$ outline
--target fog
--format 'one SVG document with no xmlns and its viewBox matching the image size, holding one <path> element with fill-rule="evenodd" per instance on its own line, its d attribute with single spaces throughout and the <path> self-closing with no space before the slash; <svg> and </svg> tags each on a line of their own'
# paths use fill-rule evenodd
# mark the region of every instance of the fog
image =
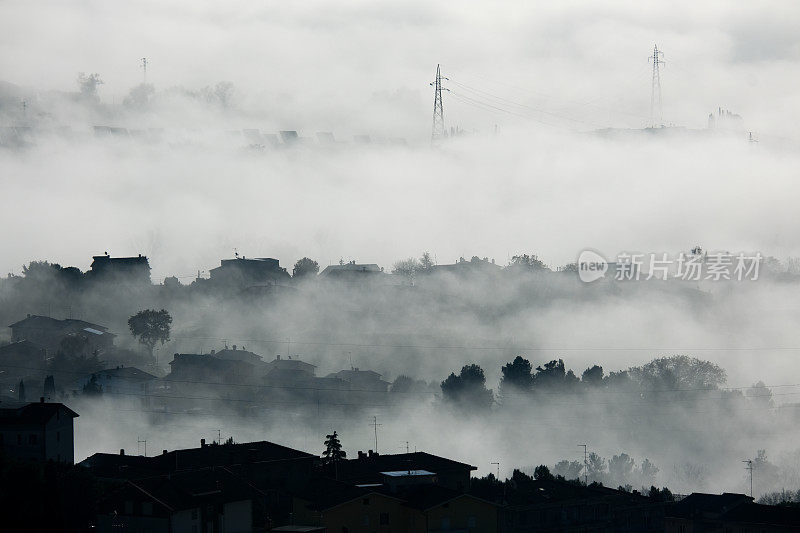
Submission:
<svg viewBox="0 0 800 533">
<path fill-rule="evenodd" d="M 502 471 L 583 458 L 579 443 L 607 458 L 622 452 L 660 467 L 658 482 L 680 490 L 745 491 L 741 462 L 763 449 L 786 475 L 771 485 L 798 488 L 798 452 L 791 430 L 796 414 L 800 352 L 797 211 L 800 132 L 797 64 L 800 57 L 800 6 L 787 1 L 731 8 L 723 3 L 623 4 L 602 2 L 551 5 L 322 2 L 287 4 L 147 2 L 119 5 L 5 2 L 0 10 L 0 127 L 33 127 L 22 143 L 0 145 L 0 226 L 4 229 L 0 272 L 18 275 L 30 261 L 43 260 L 87 270 L 93 255 L 147 255 L 155 286 L 130 292 L 0 286 L 0 316 L 8 325 L 28 313 L 78 317 L 110 327 L 122 348 L 140 349 L 127 330 L 127 318 L 141 309 L 166 307 L 174 318 L 172 340 L 157 351 L 162 375 L 173 353 L 207 352 L 235 342 L 270 360 L 286 351 L 318 366 L 317 376 L 354 366 L 377 371 L 389 382 L 402 374 L 434 384 L 408 401 L 349 412 L 296 409 L 277 403 L 257 413 L 138 413 L 112 400 L 77 399 L 76 459 L 148 441 L 148 452 L 196 445 L 200 438 L 266 439 L 318 453 L 325 434 L 336 428 L 349 455 L 374 447 L 373 416 L 379 417 L 378 449 L 386 454 L 416 447 L 477 465 L 482 476 L 499 460 Z M 679 254 L 697 245 L 712 251 L 760 253 L 780 261 L 758 281 L 734 283 L 581 284 L 564 276 L 396 280 L 377 289 L 312 283 L 252 301 L 230 294 L 205 294 L 188 285 L 233 255 L 277 258 L 286 269 L 306 255 L 324 266 L 343 262 L 376 263 L 389 273 L 396 261 L 430 252 L 438 265 L 478 256 L 505 267 L 516 254 L 535 254 L 555 271 L 591 248 L 611 259 L 622 252 Z M 608 373 L 678 354 L 718 363 L 728 374 L 724 387 L 744 392 L 759 380 L 770 386 L 777 408 L 709 399 L 656 402 L 642 397 L 593 392 L 545 401 L 500 402 L 489 413 L 469 416 L 441 402 L 440 382 L 470 362 L 484 368 L 487 387 L 499 393 L 500 368 L 521 354 L 537 366 L 561 358 L 577 375 L 597 363 Z M 445 77 L 444 122 L 464 133 L 431 144 L 432 79 L 438 62 Z M 662 50 L 663 127 L 649 131 L 652 46 Z M 254 145 L 240 132 L 294 130 L 309 140 L 295 146 Z M 721 107 L 743 117 L 734 129 L 707 130 L 708 115 Z M 78 72 L 100 74 L 104 84 L 81 96 L 76 80 Z M 151 135 L 99 136 L 94 126 L 118 127 Z M 333 132 L 339 143 L 327 147 L 315 141 L 316 132 Z M 186 285 L 173 293 L 160 284 L 172 275 Z M 687 477 L 687 463 L 707 474 Z M 148 57 L 146 86 L 139 61 Z"/>
</svg>

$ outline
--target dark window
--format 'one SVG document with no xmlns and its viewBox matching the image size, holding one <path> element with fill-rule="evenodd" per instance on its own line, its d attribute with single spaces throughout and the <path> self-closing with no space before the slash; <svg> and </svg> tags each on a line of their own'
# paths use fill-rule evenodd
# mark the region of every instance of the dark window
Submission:
<svg viewBox="0 0 800 533">
<path fill-rule="evenodd" d="M 198 518 L 198 514 L 197 509 L 192 509 L 191 514 L 191 518 L 192 520 L 196 520 Z"/>
<path fill-rule="evenodd" d="M 59 442 L 60 442 L 60 433 L 58 430 L 56 433 L 56 441 Z"/>
<path fill-rule="evenodd" d="M 21 434 L 17 434 L 17 444 L 20 445 L 22 444 L 22 436 Z"/>
<path fill-rule="evenodd" d="M 341 530 L 341 533 L 349 533 L 349 529 L 348 528 L 343 526 Z"/>
<path fill-rule="evenodd" d="M 389 514 L 387 513 L 380 513 L 380 525 L 388 525 L 389 523 Z"/>
<path fill-rule="evenodd" d="M 29 437 L 29 444 L 32 445 L 36 445 L 37 443 L 37 435 L 35 434 L 30 434 Z"/>
<path fill-rule="evenodd" d="M 363 498 L 362 503 L 364 505 L 369 505 L 369 498 Z"/>
</svg>

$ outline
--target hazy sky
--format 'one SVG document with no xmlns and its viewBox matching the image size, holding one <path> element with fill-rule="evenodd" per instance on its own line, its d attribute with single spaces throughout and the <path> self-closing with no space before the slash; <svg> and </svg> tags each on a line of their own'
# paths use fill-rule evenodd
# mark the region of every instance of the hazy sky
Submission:
<svg viewBox="0 0 800 533">
<path fill-rule="evenodd" d="M 232 128 L 295 129 L 306 136 L 328 129 L 344 140 L 357 133 L 406 138 L 412 148 L 247 156 L 237 150 L 46 143 L 24 154 L 0 153 L 4 191 L 0 224 L 15 229 L 0 260 L 1 272 L 17 272 L 28 259 L 48 259 L 87 268 L 90 254 L 108 251 L 117 256 L 143 252 L 153 257 L 154 278 L 206 270 L 236 250 L 248 256 L 275 256 L 286 265 L 307 254 L 324 265 L 344 258 L 390 266 L 394 260 L 430 250 L 442 263 L 477 254 L 505 263 L 515 252 L 537 253 L 554 266 L 570 261 L 586 246 L 611 255 L 623 250 L 678 252 L 698 243 L 708 248 L 758 250 L 780 256 L 797 255 L 795 213 L 797 147 L 777 150 L 778 137 L 799 140 L 800 5 L 789 1 L 732 7 L 727 3 L 562 2 L 556 5 L 543 3 L 317 2 L 292 3 L 136 2 L 4 2 L 0 5 L 0 62 L 3 80 L 23 87 L 34 103 L 46 98 L 48 90 L 75 91 L 77 71 L 101 74 L 100 99 L 112 109 L 98 118 L 58 108 L 44 122 L 84 130 L 99 122 L 138 128 L 223 130 Z M 655 42 L 666 54 L 662 77 L 665 122 L 703 129 L 708 113 L 721 106 L 740 114 L 761 143 L 752 146 L 737 140 L 633 142 L 608 142 L 576 133 L 603 127 L 641 127 L 649 121 L 651 69 L 647 59 Z M 227 80 L 235 85 L 232 107 L 224 113 L 165 99 L 148 111 L 121 114 L 113 109 L 142 78 L 139 58 L 149 57 L 148 79 L 161 94 L 179 85 L 193 90 Z M 445 93 L 445 121 L 480 135 L 432 151 L 428 149 L 433 94 L 429 84 L 440 62 L 452 93 Z"/>
</svg>

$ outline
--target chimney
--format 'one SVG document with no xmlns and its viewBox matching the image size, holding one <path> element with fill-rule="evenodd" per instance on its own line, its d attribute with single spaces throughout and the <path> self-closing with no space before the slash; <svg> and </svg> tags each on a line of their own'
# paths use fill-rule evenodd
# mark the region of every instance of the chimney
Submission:
<svg viewBox="0 0 800 533">
<path fill-rule="evenodd" d="M 201 448 L 205 447 L 206 445 L 205 439 L 203 439 L 205 438 L 201 439 L 200 444 L 201 442 Z"/>
<path fill-rule="evenodd" d="M 165 455 L 169 452 L 165 449 L 163 450 L 162 451 L 162 455 Z"/>
<path fill-rule="evenodd" d="M 232 347 L 233 351 L 236 351 L 237 349 L 237 345 L 233 345 Z"/>
<path fill-rule="evenodd" d="M 276 359 L 276 360 L 280 361 L 278 360 L 281 360 L 281 355 L 279 354 L 277 354 Z"/>
<path fill-rule="evenodd" d="M 359 450 L 358 453 L 358 459 L 365 459 L 366 457 L 365 453 L 364 452 Z"/>
<path fill-rule="evenodd" d="M 371 458 L 375 455 L 372 454 L 374 454 L 373 450 L 369 449 L 371 450 L 368 450 L 368 457 Z"/>
<path fill-rule="evenodd" d="M 120 456 L 124 456 L 125 454 L 125 450 L 121 448 L 119 454 Z"/>
</svg>

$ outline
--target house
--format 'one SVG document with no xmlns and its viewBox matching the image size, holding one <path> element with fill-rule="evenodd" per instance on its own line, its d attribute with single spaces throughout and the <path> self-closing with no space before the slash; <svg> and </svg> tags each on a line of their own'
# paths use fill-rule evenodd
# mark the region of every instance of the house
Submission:
<svg viewBox="0 0 800 533">
<path fill-rule="evenodd" d="M 60 349 L 62 341 L 68 337 L 79 337 L 85 340 L 88 351 L 92 352 L 96 351 L 102 352 L 113 348 L 115 335 L 109 332 L 107 327 L 76 319 L 67 319 L 59 320 L 47 316 L 33 315 L 28 314 L 26 318 L 8 326 L 12 332 L 12 343 L 27 341 L 47 350 L 47 357 L 52 357 Z"/>
<path fill-rule="evenodd" d="M 349 370 L 342 370 L 328 375 L 327 378 L 338 378 L 350 384 L 353 390 L 358 391 L 388 392 L 389 383 L 381 379 L 381 375 L 376 372 L 367 370 L 363 371 L 356 367 L 354 367 Z"/>
<path fill-rule="evenodd" d="M 496 495 L 494 499 L 506 503 L 500 516 L 504 531 L 511 533 L 533 533 L 559 531 L 583 531 L 592 532 L 615 531 L 662 532 L 664 527 L 663 519 L 666 502 L 648 497 L 638 493 L 613 489 L 594 484 L 587 486 L 561 479 L 535 479 L 516 480 L 516 489 L 511 493 Z"/>
<path fill-rule="evenodd" d="M 79 415 L 61 403 L 46 403 L 42 397 L 39 403 L 22 404 L 0 409 L 0 449 L 4 455 L 15 459 L 41 462 L 54 461 L 72 464 L 74 460 L 73 419 Z"/>
<path fill-rule="evenodd" d="M 267 363 L 264 362 L 261 356 L 253 352 L 247 351 L 244 346 L 240 347 L 233 344 L 231 348 L 225 347 L 224 349 L 217 351 L 212 350 L 210 354 L 219 359 L 233 361 L 240 361 L 252 365 L 257 376 L 260 377 L 266 373 L 268 368 Z"/>
<path fill-rule="evenodd" d="M 470 485 L 471 472 L 478 467 L 423 452 L 417 452 L 401 454 L 381 454 L 371 451 L 366 453 L 359 451 L 357 458 L 341 461 L 337 464 L 338 474 L 338 479 L 357 485 L 386 483 L 386 472 L 423 471 L 435 474 L 433 484 L 457 491 L 466 492 Z"/>
<path fill-rule="evenodd" d="M 270 258 L 253 258 L 237 257 L 233 259 L 223 259 L 220 266 L 210 270 L 210 283 L 216 285 L 248 286 L 258 284 L 274 284 L 287 281 L 291 278 L 286 269 L 280 266 L 278 259 Z"/>
<path fill-rule="evenodd" d="M 236 359 L 225 359 L 218 357 L 216 353 L 206 354 L 185 354 L 175 353 L 173 360 L 169 363 L 171 370 L 170 374 L 164 378 L 165 381 L 211 383 L 243 383 L 253 378 L 254 364 Z"/>
<path fill-rule="evenodd" d="M 125 404 L 133 408 L 149 409 L 148 395 L 152 390 L 153 385 L 158 378 L 149 373 L 134 367 L 127 367 L 120 365 L 114 368 L 106 369 L 94 373 L 83 381 L 82 385 L 83 391 L 94 392 L 111 396 L 120 404 Z"/>
<path fill-rule="evenodd" d="M 297 523 L 308 527 L 323 526 L 329 531 L 338 531 L 358 533 L 375 531 L 428 533 L 433 531 L 498 532 L 498 505 L 474 496 L 436 484 L 430 472 L 399 471 L 385 473 L 385 480 L 407 478 L 402 484 L 373 483 L 356 485 L 330 481 L 326 483 L 315 482 L 296 495 L 294 502 L 294 516 Z"/>
<path fill-rule="evenodd" d="M 158 378 L 149 373 L 134 367 L 126 367 L 121 365 L 114 368 L 102 370 L 91 375 L 95 378 L 95 383 L 100 387 L 103 393 L 112 394 L 124 394 L 145 395 L 147 392 L 147 386 L 152 382 Z"/>
<path fill-rule="evenodd" d="M 118 282 L 140 283 L 151 284 L 149 260 L 140 254 L 136 257 L 112 257 L 106 252 L 104 255 L 94 256 L 87 277 L 92 280 Z"/>
<path fill-rule="evenodd" d="M 752 498 L 743 494 L 730 493 L 716 494 L 693 493 L 669 508 L 664 519 L 666 533 L 691 533 L 700 531 L 719 532 L 733 532 L 756 531 L 760 533 L 781 533 L 800 530 L 800 509 L 791 507 L 769 506 L 754 503 Z"/>
<path fill-rule="evenodd" d="M 5 371 L 4 375 L 11 375 L 14 382 L 20 376 L 38 375 L 45 370 L 47 363 L 47 349 L 28 340 L 20 340 L 0 347 L 0 370 Z"/>
<path fill-rule="evenodd" d="M 490 260 L 487 258 L 481 258 L 474 256 L 468 261 L 462 257 L 455 264 L 449 264 L 433 265 L 429 268 L 420 270 L 420 273 L 435 274 L 447 273 L 460 276 L 464 276 L 476 274 L 483 274 L 487 275 L 502 272 L 502 267 L 496 264 L 494 260 Z"/>
<path fill-rule="evenodd" d="M 376 280 L 384 276 L 383 269 L 376 264 L 357 264 L 354 260 L 347 263 L 327 266 L 318 276 L 328 279 L 350 282 L 358 282 Z"/>
<path fill-rule="evenodd" d="M 296 357 L 281 358 L 279 353 L 275 359 L 266 363 L 266 369 L 264 375 L 265 383 L 271 387 L 286 388 L 308 388 L 316 385 L 315 375 L 316 369 L 315 365 L 302 361 Z"/>
<path fill-rule="evenodd" d="M 179 533 L 216 532 L 241 533 L 264 529 L 265 523 L 265 494 L 224 468 L 207 468 L 188 472 L 128 481 L 120 488 L 103 497 L 98 503 L 97 530 L 109 533 L 122 530 Z"/>
</svg>

